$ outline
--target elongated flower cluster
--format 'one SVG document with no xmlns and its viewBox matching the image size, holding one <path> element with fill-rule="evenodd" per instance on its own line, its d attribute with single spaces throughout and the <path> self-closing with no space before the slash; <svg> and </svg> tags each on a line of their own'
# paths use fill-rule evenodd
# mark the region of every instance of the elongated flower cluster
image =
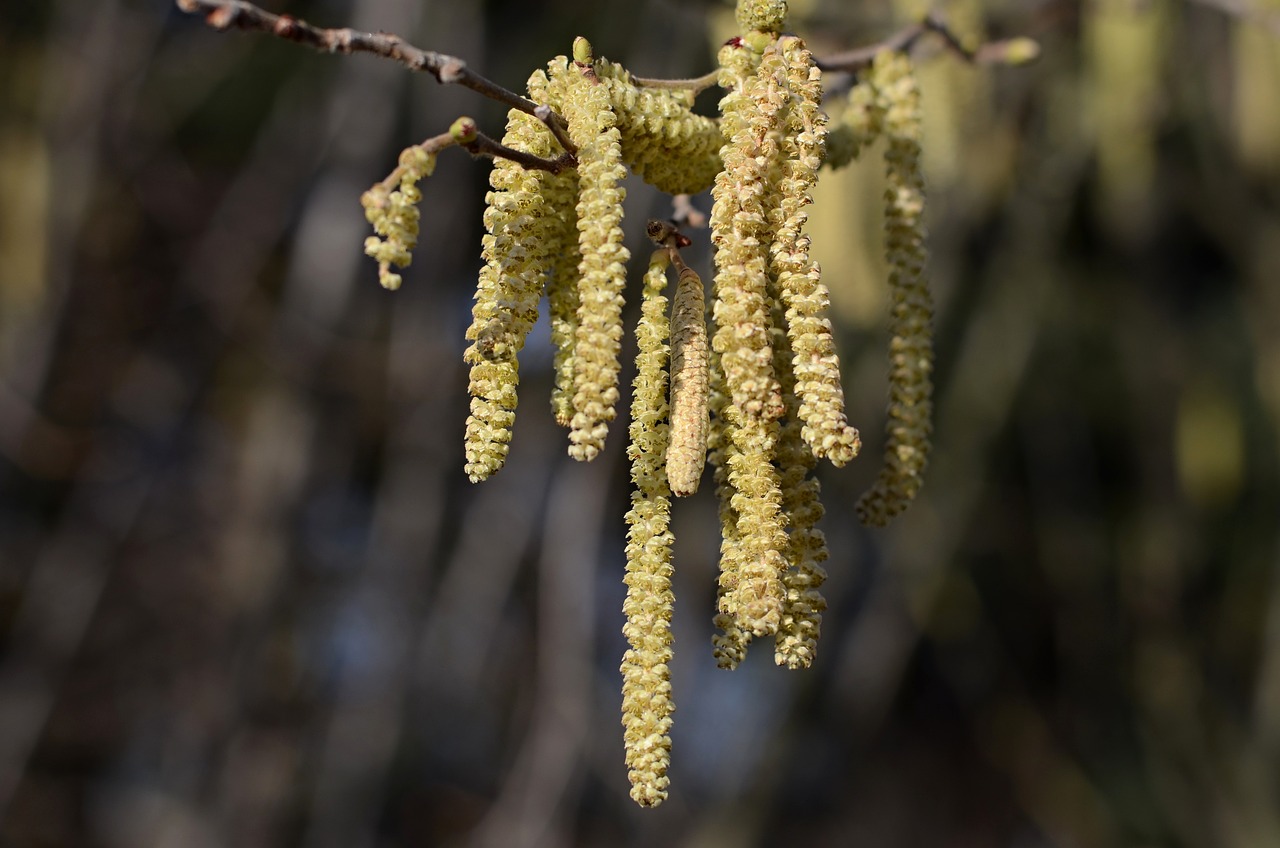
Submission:
<svg viewBox="0 0 1280 848">
<path fill-rule="evenodd" d="M 891 296 L 889 413 L 884 466 L 875 484 L 857 504 L 858 515 L 867 524 L 882 526 L 905 509 L 920 489 L 930 447 L 932 408 L 932 298 L 923 272 L 925 263 L 924 192 L 921 159 L 921 109 L 919 88 L 907 55 L 887 51 L 877 56 L 865 84 L 875 95 L 876 124 L 886 139 L 885 241 Z"/>
<path fill-rule="evenodd" d="M 643 806 L 654 806 L 666 798 L 672 704 L 669 665 L 672 654 L 670 625 L 672 612 L 671 572 L 670 491 L 663 471 L 668 451 L 667 359 L 669 330 L 664 293 L 668 261 L 665 251 L 654 253 L 644 280 L 641 318 L 635 332 L 638 349 L 631 414 L 629 455 L 633 487 L 628 523 L 626 584 L 629 590 L 623 608 L 626 620 L 623 630 L 630 646 L 622 660 L 623 690 L 622 719 L 632 798 Z"/>
<path fill-rule="evenodd" d="M 720 119 L 694 114 L 692 89 L 648 87 L 620 66 L 594 56 L 585 39 L 528 78 L 528 95 L 543 111 L 511 110 L 486 199 L 482 259 L 466 352 L 471 400 L 465 440 L 466 470 L 473 482 L 488 478 L 506 462 L 516 408 L 520 354 L 545 295 L 555 356 L 554 417 L 568 429 L 569 454 L 588 461 L 602 452 L 618 400 L 628 250 L 623 240 L 623 179 L 629 169 L 665 192 L 687 194 L 711 189 L 715 273 L 709 292 L 679 253 L 690 241 L 670 223 L 651 221 L 647 233 L 656 246 L 643 280 L 628 434 L 632 486 L 627 522 L 622 722 L 631 796 L 644 807 L 656 806 L 667 796 L 671 741 L 672 502 L 697 491 L 706 463 L 712 465 L 722 533 L 713 652 L 720 667 L 735 668 L 755 640 L 772 637 L 775 663 L 793 669 L 812 665 L 826 603 L 820 592 L 829 551 L 818 524 L 824 513 L 815 471 L 819 458 L 841 467 L 859 454 L 859 434 L 847 419 L 828 294 L 805 231 L 812 191 L 822 165 L 846 165 L 878 138 L 887 140 L 886 239 L 893 297 L 888 456 L 884 472 L 858 508 L 865 521 L 881 524 L 904 507 L 918 488 L 928 450 L 931 354 L 929 297 L 924 278 L 919 93 L 909 64 L 901 53 L 881 53 L 853 92 L 834 130 L 822 108 L 822 74 L 802 39 L 785 34 L 785 0 L 739 0 L 736 19 L 743 32 L 719 51 Z M 399 285 L 391 265 L 407 266 L 417 232 L 417 181 L 431 172 L 435 156 L 421 146 L 407 150 L 396 173 L 364 195 L 365 208 L 377 234 L 367 243 L 385 285 Z M 475 124 L 461 122 L 452 130 L 458 144 L 475 141 Z M 563 117 L 565 134 L 551 132 L 546 108 Z M 577 167 L 552 166 L 572 157 Z"/>
<path fill-rule="evenodd" d="M 436 159 L 421 146 L 412 146 L 402 152 L 399 166 L 388 179 L 372 187 L 362 195 L 361 200 L 367 219 L 378 235 L 367 237 L 364 247 L 367 254 L 378 262 L 380 283 L 389 290 L 398 289 L 402 281 L 401 276 L 391 271 L 391 266 L 407 267 L 411 262 L 411 252 L 416 245 L 420 218 L 417 206 L 422 197 L 417 182 L 433 173 Z M 390 186 L 398 183 L 398 188 L 394 190 Z"/>
</svg>

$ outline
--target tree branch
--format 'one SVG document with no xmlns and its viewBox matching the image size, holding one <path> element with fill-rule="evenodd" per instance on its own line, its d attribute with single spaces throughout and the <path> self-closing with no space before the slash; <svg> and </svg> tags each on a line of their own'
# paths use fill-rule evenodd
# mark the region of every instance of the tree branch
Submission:
<svg viewBox="0 0 1280 848">
<path fill-rule="evenodd" d="M 204 15 L 207 24 L 218 30 L 235 28 L 266 33 L 328 53 L 348 53 L 364 52 L 395 60 L 413 70 L 430 72 L 441 84 L 458 84 L 499 102 L 534 116 L 547 125 L 565 150 L 572 154 L 578 151 L 567 135 L 567 125 L 562 117 L 553 111 L 505 88 L 470 70 L 462 59 L 448 55 L 420 49 L 389 33 L 367 33 L 348 28 L 328 29 L 314 26 L 300 19 L 268 12 L 245 0 L 176 0 L 177 6 L 184 12 Z"/>
<path fill-rule="evenodd" d="M 931 33 L 938 35 L 947 49 L 968 63 L 983 64 L 1021 63 L 1035 58 L 1038 53 L 1038 45 L 1030 39 L 1018 38 L 988 42 L 973 50 L 966 47 L 937 14 L 930 13 L 922 21 L 908 26 L 879 42 L 832 56 L 816 59 L 816 63 L 823 72 L 837 71 L 856 72 L 870 66 L 878 54 L 888 51 L 910 52 L 922 37 Z"/>
</svg>

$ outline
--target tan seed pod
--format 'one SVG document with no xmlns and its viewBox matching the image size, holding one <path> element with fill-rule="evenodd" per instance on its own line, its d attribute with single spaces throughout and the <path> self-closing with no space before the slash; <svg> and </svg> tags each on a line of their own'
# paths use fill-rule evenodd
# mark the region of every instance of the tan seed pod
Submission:
<svg viewBox="0 0 1280 848">
<path fill-rule="evenodd" d="M 685 267 L 679 273 L 672 314 L 671 396 L 671 437 L 666 462 L 668 479 L 673 494 L 681 497 L 693 494 L 698 488 L 706 458 L 709 420 L 708 407 L 709 378 L 708 343 L 703 286 L 701 279 L 692 269 Z"/>
</svg>

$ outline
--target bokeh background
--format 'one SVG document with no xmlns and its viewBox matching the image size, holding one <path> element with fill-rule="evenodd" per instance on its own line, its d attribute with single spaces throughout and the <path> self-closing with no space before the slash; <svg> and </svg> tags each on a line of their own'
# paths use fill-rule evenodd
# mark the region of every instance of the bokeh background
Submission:
<svg viewBox="0 0 1280 848">
<path fill-rule="evenodd" d="M 476 270 L 487 165 L 450 150 L 425 188 L 422 245 L 399 293 L 379 289 L 357 197 L 393 167 L 398 150 L 469 114 L 498 135 L 503 109 L 380 59 L 321 55 L 257 34 L 215 32 L 161 0 L 8 0 L 0 11 L 0 845 L 123 848 L 479 846 L 1224 846 L 1280 846 L 1280 6 L 1273 0 L 953 0 L 937 7 L 966 40 L 1029 34 L 1043 43 L 1042 61 L 1023 68 L 970 67 L 935 47 L 921 47 L 938 362 L 935 457 L 920 501 L 887 532 L 858 527 L 851 505 L 876 474 L 885 396 L 886 296 L 880 249 L 879 148 L 822 183 L 810 226 L 840 320 L 847 396 L 868 447 L 849 469 L 824 469 L 830 605 L 814 669 L 787 673 L 759 649 L 733 674 L 714 669 L 709 646 L 718 529 L 711 487 L 678 505 L 673 796 L 657 811 L 638 810 L 627 797 L 618 714 L 626 470 L 620 425 L 594 464 L 573 464 L 548 411 L 550 347 L 540 326 L 522 359 L 522 403 L 508 468 L 476 486 L 461 471 L 467 378 L 460 362 Z M 387 30 L 461 57 L 512 89 L 580 34 L 642 76 L 702 74 L 732 26 L 726 4 L 680 0 L 619 3 L 411 0 L 265 0 L 266 7 L 328 25 Z M 794 28 L 824 52 L 875 42 L 923 11 L 919 3 L 796 0 Z M 632 250 L 643 258 L 642 221 L 669 214 L 669 202 L 633 180 L 627 208 Z M 692 258 L 709 269 L 704 234 Z"/>
</svg>

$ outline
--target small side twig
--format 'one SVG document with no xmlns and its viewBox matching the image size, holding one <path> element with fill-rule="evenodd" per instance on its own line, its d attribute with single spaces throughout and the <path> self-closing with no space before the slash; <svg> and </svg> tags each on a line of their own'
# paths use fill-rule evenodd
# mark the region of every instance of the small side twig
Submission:
<svg viewBox="0 0 1280 848">
<path fill-rule="evenodd" d="M 970 64 L 998 64 L 1031 60 L 1039 50 L 1034 41 L 1019 38 L 987 42 L 975 49 L 968 49 L 937 14 L 931 12 L 921 21 L 908 26 L 877 43 L 858 48 L 831 56 L 816 58 L 816 63 L 823 72 L 841 71 L 855 73 L 870 66 L 878 54 L 888 51 L 910 52 L 925 35 L 932 34 L 939 36 L 945 48 Z"/>
<path fill-rule="evenodd" d="M 638 86 L 643 87 L 673 90 L 690 90 L 696 94 L 717 84 L 719 77 L 719 71 L 715 70 L 696 78 L 678 79 L 660 79 L 632 77 L 632 81 Z"/>
<path fill-rule="evenodd" d="M 572 154 L 578 151 L 567 135 L 567 125 L 562 116 L 525 98 L 472 71 L 463 59 L 418 48 L 391 33 L 369 33 L 347 28 L 326 29 L 290 16 L 270 13 L 245 0 L 176 0 L 177 6 L 184 12 L 204 15 L 207 24 L 218 30 L 235 28 L 266 33 L 328 53 L 348 53 L 363 52 L 395 60 L 413 70 L 430 72 L 441 84 L 459 84 L 492 99 L 536 117 L 548 126 L 566 151 Z"/>
<path fill-rule="evenodd" d="M 528 169 L 544 170 L 556 174 L 577 166 L 576 156 L 566 153 L 554 158 L 543 158 L 506 146 L 479 131 L 472 119 L 463 117 L 457 120 L 450 132 L 430 137 L 417 145 L 426 153 L 434 155 L 452 146 L 462 147 L 475 157 L 506 158 Z M 389 191 L 399 184 L 404 172 L 404 166 L 398 166 L 379 183 Z"/>
</svg>

